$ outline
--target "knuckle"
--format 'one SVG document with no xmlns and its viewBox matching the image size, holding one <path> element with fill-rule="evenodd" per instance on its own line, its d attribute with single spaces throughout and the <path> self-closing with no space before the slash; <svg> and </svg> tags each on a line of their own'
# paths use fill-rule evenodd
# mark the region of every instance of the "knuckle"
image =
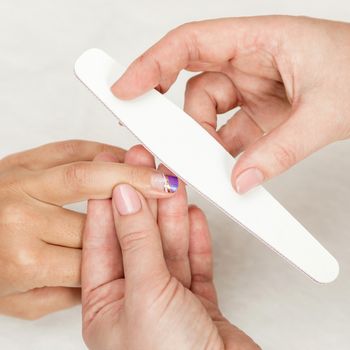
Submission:
<svg viewBox="0 0 350 350">
<path fill-rule="evenodd" d="M 153 52 L 154 51 L 150 50 L 143 53 L 134 61 L 133 65 L 136 66 L 143 67 L 144 65 L 148 66 L 150 65 L 157 73 L 158 77 L 162 77 L 162 66 L 157 57 Z"/>
<path fill-rule="evenodd" d="M 184 23 L 176 27 L 170 31 L 169 32 L 170 35 L 178 36 L 180 34 L 187 34 L 191 33 L 198 22 L 194 21 L 191 21 Z"/>
<path fill-rule="evenodd" d="M 0 159 L 0 164 L 6 167 L 11 167 L 18 164 L 18 156 L 17 154 L 13 155 L 15 154 L 6 156 L 5 157 Z"/>
<path fill-rule="evenodd" d="M 66 156 L 75 156 L 80 154 L 84 144 L 84 141 L 78 140 L 69 140 L 65 141 L 57 143 L 57 151 L 61 154 L 62 154 Z"/>
<path fill-rule="evenodd" d="M 83 190 L 90 181 L 90 178 L 87 163 L 85 162 L 77 162 L 67 166 L 64 172 L 64 181 L 65 185 L 78 191 L 83 191 Z"/>
<path fill-rule="evenodd" d="M 34 276 L 38 266 L 38 258 L 33 250 L 26 247 L 20 247 L 16 249 L 16 250 L 13 256 L 13 263 L 15 267 L 16 275 L 21 276 L 21 280 L 24 287 L 27 283 L 27 282 L 32 280 Z"/>
<path fill-rule="evenodd" d="M 203 72 L 191 78 L 187 81 L 186 88 L 187 91 L 196 90 L 202 90 L 211 96 L 212 92 L 208 89 L 208 85 L 213 87 L 216 85 L 220 88 L 214 90 L 219 97 L 223 97 L 217 94 L 222 90 L 223 86 L 227 91 L 227 78 L 223 74 L 216 72 Z M 230 90 L 232 88 L 231 83 L 229 86 Z"/>
<path fill-rule="evenodd" d="M 140 56 L 139 55 L 136 59 L 134 63 L 135 65 L 140 64 L 142 64 L 150 58 L 152 56 L 147 52 L 142 53 Z"/>
<path fill-rule="evenodd" d="M 203 73 L 200 74 L 195 76 L 191 78 L 187 81 L 186 88 L 187 92 L 189 90 L 194 90 L 203 89 L 205 85 L 206 75 Z"/>
<path fill-rule="evenodd" d="M 275 145 L 273 155 L 276 161 L 278 166 L 283 169 L 287 169 L 289 168 L 296 163 L 297 159 L 295 151 L 290 147 L 285 145 L 277 144 L 279 145 Z"/>
<path fill-rule="evenodd" d="M 119 240 L 121 249 L 125 252 L 130 251 L 138 250 L 142 247 L 144 247 L 151 233 L 151 229 L 143 229 L 141 230 L 137 230 L 128 232 L 122 235 Z"/>
<path fill-rule="evenodd" d="M 192 282 L 199 283 L 206 283 L 211 281 L 212 279 L 209 277 L 201 273 L 195 273 L 191 275 L 191 278 Z"/>
<path fill-rule="evenodd" d="M 168 244 L 164 244 L 164 254 L 166 259 L 172 261 L 185 261 L 188 256 L 188 246 L 180 243 L 174 239 L 172 242 L 168 242 Z"/>
<path fill-rule="evenodd" d="M 83 319 L 83 323 L 86 324 L 90 324 L 91 322 L 96 316 L 104 305 L 101 302 L 101 295 L 94 290 L 88 293 L 83 301 L 82 309 Z M 85 336 L 88 336 L 88 332 L 85 334 L 83 331 L 83 337 L 86 341 Z"/>
<path fill-rule="evenodd" d="M 28 210 L 26 209 L 18 203 L 13 202 L 3 203 L 0 209 L 0 223 L 9 225 L 13 224 L 17 225 L 21 225 L 21 223 L 26 223 L 29 219 L 31 220 L 32 218 Z"/>
<path fill-rule="evenodd" d="M 136 167 L 132 166 L 129 168 L 128 179 L 128 183 L 130 183 L 132 185 L 137 186 L 142 180 L 143 179 L 148 179 L 150 169 L 143 167 Z"/>
<path fill-rule="evenodd" d="M 119 161 L 119 152 L 116 152 L 112 147 L 112 146 L 106 144 L 100 143 L 96 143 L 96 148 L 97 154 L 105 154 L 110 155 L 110 154 L 117 157 Z"/>
</svg>

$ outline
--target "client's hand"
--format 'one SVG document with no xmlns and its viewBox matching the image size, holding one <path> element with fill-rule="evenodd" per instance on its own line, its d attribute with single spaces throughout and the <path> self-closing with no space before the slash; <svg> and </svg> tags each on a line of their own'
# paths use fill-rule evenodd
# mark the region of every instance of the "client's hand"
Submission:
<svg viewBox="0 0 350 350">
<path fill-rule="evenodd" d="M 92 349 L 162 350 L 167 349 L 185 350 L 208 349 L 260 349 L 257 345 L 246 335 L 228 322 L 219 311 L 213 279 L 212 254 L 210 236 L 205 216 L 198 208 L 192 206 L 188 209 L 184 183 L 180 183 L 178 191 L 172 198 L 159 200 L 158 205 L 153 201 L 146 200 L 141 193 L 128 184 L 120 184 L 114 189 L 112 201 L 90 201 L 83 240 L 82 281 L 83 333 L 86 344 Z M 142 148 L 136 147 L 127 152 L 125 161 L 134 164 L 153 165 L 153 158 Z M 123 260 L 124 271 L 120 268 Z"/>
<path fill-rule="evenodd" d="M 74 305 L 80 301 L 80 288 L 81 235 L 85 220 L 85 215 L 71 210 L 65 209 L 63 205 L 92 198 L 110 198 L 114 187 L 119 183 L 129 182 L 146 196 L 170 196 L 164 190 L 164 176 L 153 169 L 117 164 L 91 161 L 99 152 L 108 151 L 116 161 L 123 161 L 125 152 L 118 148 L 93 142 L 79 141 L 70 141 L 46 145 L 32 150 L 12 155 L 0 161 L 0 313 L 20 317 L 32 319 Z"/>
</svg>

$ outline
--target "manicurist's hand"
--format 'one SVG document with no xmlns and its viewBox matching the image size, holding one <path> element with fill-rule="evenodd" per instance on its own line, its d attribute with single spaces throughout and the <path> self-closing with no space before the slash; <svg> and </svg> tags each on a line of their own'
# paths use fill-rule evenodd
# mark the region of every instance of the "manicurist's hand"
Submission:
<svg viewBox="0 0 350 350">
<path fill-rule="evenodd" d="M 64 205 L 92 198 L 110 198 L 114 187 L 120 183 L 130 183 L 147 197 L 169 197 L 172 190 L 176 190 L 176 179 L 172 180 L 173 186 L 168 186 L 169 181 L 163 174 L 147 167 L 137 167 L 119 163 L 91 162 L 96 155 L 107 150 L 115 161 L 123 162 L 125 151 L 118 148 L 93 142 L 81 141 L 67 141 L 47 145 L 31 150 L 9 156 L 0 161 L 0 313 L 25 318 L 37 318 L 51 312 L 71 306 L 80 301 L 80 275 L 82 232 L 86 215 L 64 208 Z"/>
<path fill-rule="evenodd" d="M 135 61 L 112 89 L 115 95 L 125 99 L 133 98 L 153 88 L 166 92 L 182 69 L 203 72 L 188 81 L 184 109 L 205 127 L 233 156 L 243 152 L 232 172 L 232 183 L 238 192 L 242 193 L 284 171 L 315 151 L 330 143 L 350 136 L 350 24 L 302 17 L 268 16 L 245 18 L 229 18 L 185 24 L 173 30 Z M 222 129 L 217 130 L 217 115 L 231 110 L 236 107 L 241 107 Z"/>
<path fill-rule="evenodd" d="M 86 344 L 93 350 L 119 349 L 138 350 L 176 350 L 232 349 L 253 350 L 260 349 L 249 337 L 228 322 L 219 311 L 216 293 L 213 281 L 212 253 L 210 235 L 205 217 L 201 210 L 193 206 L 188 209 L 185 187 L 181 182 L 178 190 L 173 197 L 157 201 L 145 199 L 138 190 L 127 184 L 121 184 L 115 187 L 112 200 L 89 200 L 87 219 L 83 241 L 82 278 L 83 333 Z M 126 152 L 125 163 L 154 166 L 152 155 L 138 146 Z M 110 156 L 106 155 L 97 156 L 97 160 L 111 161 Z"/>
</svg>

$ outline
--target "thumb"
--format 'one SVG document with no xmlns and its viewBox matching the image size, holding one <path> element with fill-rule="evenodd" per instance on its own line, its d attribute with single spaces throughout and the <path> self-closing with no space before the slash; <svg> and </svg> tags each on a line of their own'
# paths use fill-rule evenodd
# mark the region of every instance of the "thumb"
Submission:
<svg viewBox="0 0 350 350">
<path fill-rule="evenodd" d="M 288 120 L 247 148 L 245 152 L 240 156 L 232 172 L 232 183 L 237 192 L 241 194 L 246 192 L 265 181 L 285 171 L 306 157 L 334 140 L 334 128 L 329 116 L 321 115 L 314 110 L 313 111 L 303 108 L 295 112 Z"/>
<path fill-rule="evenodd" d="M 116 186 L 113 192 L 113 212 L 116 230 L 122 252 L 126 289 L 135 289 L 146 284 L 148 287 L 152 283 L 167 280 L 169 276 L 164 257 L 159 229 L 156 221 L 144 197 L 131 186 L 127 184 L 121 184 Z"/>
</svg>

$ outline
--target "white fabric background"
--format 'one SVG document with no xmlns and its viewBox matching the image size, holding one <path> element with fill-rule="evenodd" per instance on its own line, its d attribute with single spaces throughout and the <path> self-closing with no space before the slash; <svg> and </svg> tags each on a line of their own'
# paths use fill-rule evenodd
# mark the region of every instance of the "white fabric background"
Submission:
<svg viewBox="0 0 350 350">
<path fill-rule="evenodd" d="M 185 0 L 169 1 L 72 0 L 50 1 L 0 0 L 0 156 L 51 141 L 72 138 L 91 139 L 127 147 L 137 142 L 126 130 L 118 125 L 108 112 L 74 77 L 72 69 L 74 61 L 83 50 L 98 46 L 126 64 L 173 27 L 186 21 L 217 17 L 276 13 L 308 15 L 350 21 L 350 7 L 346 1 L 295 0 L 291 1 L 256 0 L 234 1 Z M 214 239 L 216 280 L 222 308 L 230 320 L 242 328 L 266 349 L 345 350 L 350 348 L 350 303 L 348 299 L 350 288 L 350 226 L 349 219 L 350 197 L 350 142 L 342 142 L 328 147 L 268 184 L 268 188 L 338 259 L 341 265 L 341 276 L 331 285 L 317 285 L 290 266 L 279 257 L 228 219 L 216 209 L 191 192 L 191 200 L 206 209 Z M 81 338 L 80 307 L 32 322 L 0 317 L 0 348 L 8 350 L 30 349 L 37 350 L 85 349 Z M 188 75 L 183 74 L 168 95 L 177 104 L 182 105 L 184 84 Z"/>
</svg>

